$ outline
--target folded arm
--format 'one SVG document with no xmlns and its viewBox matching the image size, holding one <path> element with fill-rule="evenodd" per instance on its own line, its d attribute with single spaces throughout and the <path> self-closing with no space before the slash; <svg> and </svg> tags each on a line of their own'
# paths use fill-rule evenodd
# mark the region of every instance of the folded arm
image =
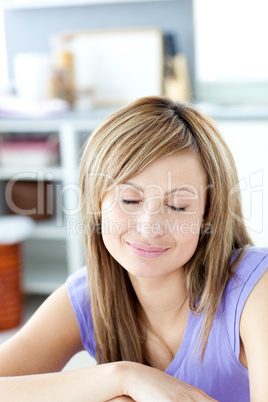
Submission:
<svg viewBox="0 0 268 402">
<path fill-rule="evenodd" d="M 81 401 L 90 396 L 90 400 L 99 401 L 112 398 L 120 394 L 119 384 L 115 379 L 118 375 L 113 364 L 95 366 L 80 370 L 60 372 L 65 365 L 74 354 L 83 349 L 78 325 L 68 295 L 66 285 L 63 285 L 47 299 L 21 330 L 9 340 L 0 346 L 0 379 L 1 399 L 10 401 L 57 401 L 61 400 L 68 401 Z"/>
<path fill-rule="evenodd" d="M 146 402 L 169 401 L 215 401 L 203 392 L 157 369 L 132 362 L 118 362 L 99 365 L 73 371 L 60 372 L 71 357 L 83 348 L 78 325 L 68 295 L 65 284 L 47 299 L 22 329 L 12 338 L 0 347 L 0 379 L 1 399 L 11 402 L 20 400 L 22 402 L 60 401 L 81 401 L 88 400 L 96 402 L 113 400 L 120 402 L 124 402 L 133 400 Z"/>
</svg>

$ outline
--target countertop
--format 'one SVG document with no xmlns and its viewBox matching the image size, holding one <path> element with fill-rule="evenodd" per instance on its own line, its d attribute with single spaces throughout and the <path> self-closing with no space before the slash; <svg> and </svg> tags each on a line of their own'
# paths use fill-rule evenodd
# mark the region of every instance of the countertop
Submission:
<svg viewBox="0 0 268 402">
<path fill-rule="evenodd" d="M 0 125 L 3 132 L 3 126 L 8 126 L 11 122 L 19 124 L 28 121 L 35 121 L 41 123 L 49 122 L 58 124 L 65 122 L 73 123 L 76 125 L 86 125 L 87 121 L 90 121 L 93 125 L 97 124 L 109 115 L 119 109 L 119 105 L 118 107 L 96 108 L 84 113 L 72 111 L 61 113 L 44 116 L 34 116 L 12 115 L 0 116 Z M 268 120 L 268 105 L 220 105 L 204 102 L 199 102 L 197 103 L 192 103 L 195 107 L 210 117 L 216 120 Z"/>
<path fill-rule="evenodd" d="M 194 104 L 198 109 L 212 118 L 216 120 L 268 120 L 268 105 L 220 105 L 204 102 Z"/>
</svg>

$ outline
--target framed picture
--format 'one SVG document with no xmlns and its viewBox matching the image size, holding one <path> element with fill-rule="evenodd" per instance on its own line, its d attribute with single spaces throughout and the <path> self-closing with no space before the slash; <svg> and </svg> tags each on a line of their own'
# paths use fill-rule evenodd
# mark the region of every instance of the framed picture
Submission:
<svg viewBox="0 0 268 402">
<path fill-rule="evenodd" d="M 113 29 L 83 31 L 64 33 L 57 36 L 57 39 L 61 41 L 63 48 L 67 49 L 73 54 L 74 72 L 74 86 L 76 91 L 81 93 L 89 91 L 92 93 L 92 98 L 94 106 L 109 106 L 120 105 L 142 96 L 153 95 L 161 95 L 163 90 L 163 71 L 164 65 L 163 36 L 160 29 L 152 27 L 153 28 L 135 28 Z"/>
</svg>

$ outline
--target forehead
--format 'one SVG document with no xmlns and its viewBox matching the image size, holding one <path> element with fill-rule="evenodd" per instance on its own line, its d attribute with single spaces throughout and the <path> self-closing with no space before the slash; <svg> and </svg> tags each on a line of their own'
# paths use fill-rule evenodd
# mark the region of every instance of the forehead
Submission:
<svg viewBox="0 0 268 402">
<path fill-rule="evenodd" d="M 126 181 L 141 186 L 156 185 L 160 185 L 164 187 L 169 186 L 171 181 L 175 187 L 186 186 L 192 186 L 198 189 L 200 185 L 205 186 L 207 185 L 206 175 L 201 163 L 196 153 L 194 152 L 176 152 L 174 154 L 160 158 L 150 164 L 138 174 Z"/>
</svg>

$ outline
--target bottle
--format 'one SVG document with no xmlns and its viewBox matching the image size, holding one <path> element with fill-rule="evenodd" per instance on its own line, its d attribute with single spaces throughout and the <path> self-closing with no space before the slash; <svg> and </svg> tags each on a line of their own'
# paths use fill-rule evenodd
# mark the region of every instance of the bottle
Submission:
<svg viewBox="0 0 268 402">
<path fill-rule="evenodd" d="M 57 40 L 57 45 L 54 50 L 53 55 L 53 62 L 51 84 L 51 94 L 53 98 L 59 98 L 67 101 L 72 106 L 74 102 L 74 67 L 73 56 L 72 52 L 68 50 L 67 46 L 63 43 L 64 44 L 60 44 Z"/>
</svg>

